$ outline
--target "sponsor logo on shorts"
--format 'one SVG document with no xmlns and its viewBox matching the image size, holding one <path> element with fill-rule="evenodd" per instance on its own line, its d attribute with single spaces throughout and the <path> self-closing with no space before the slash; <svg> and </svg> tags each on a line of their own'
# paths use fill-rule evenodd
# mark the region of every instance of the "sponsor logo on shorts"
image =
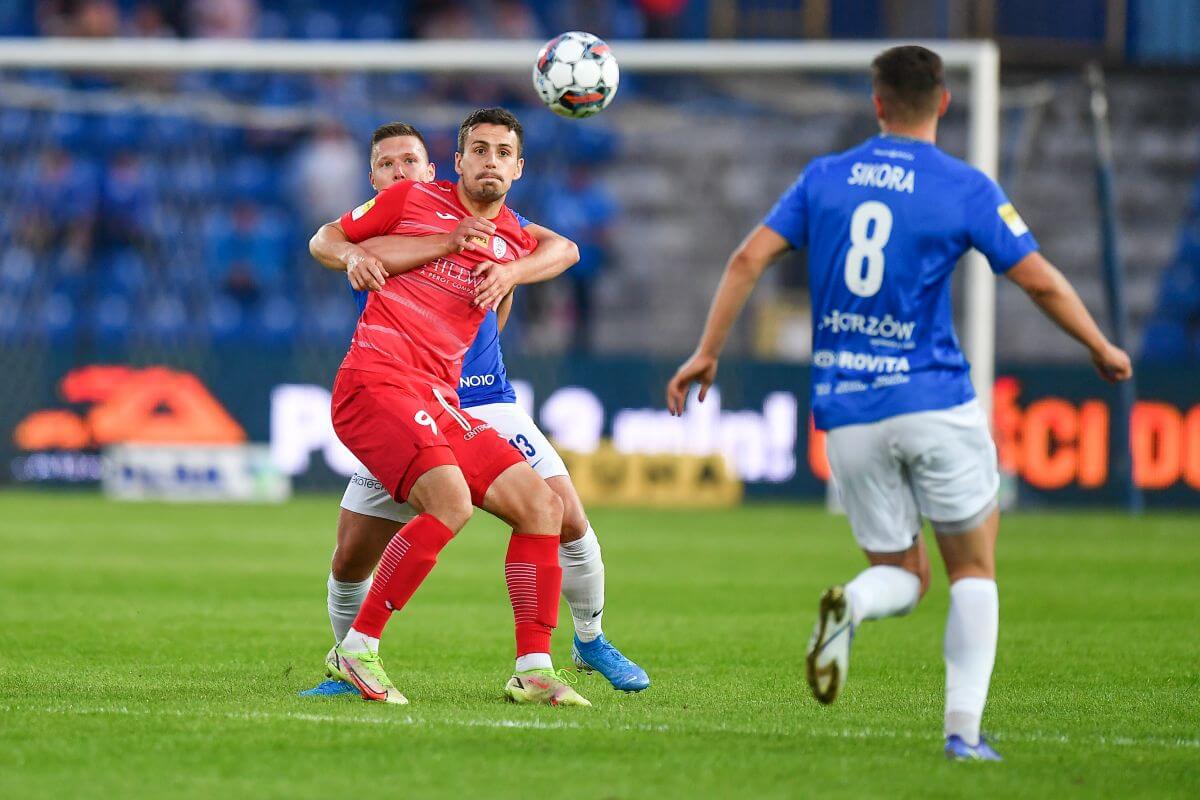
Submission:
<svg viewBox="0 0 1200 800">
<path fill-rule="evenodd" d="M 365 477 L 355 472 L 350 479 L 350 483 L 372 490 L 383 491 L 384 487 L 377 479 Z"/>
<path fill-rule="evenodd" d="M 484 431 L 491 430 L 492 426 L 489 424 L 481 424 L 466 432 L 463 437 L 466 442 L 471 440 Z"/>
</svg>

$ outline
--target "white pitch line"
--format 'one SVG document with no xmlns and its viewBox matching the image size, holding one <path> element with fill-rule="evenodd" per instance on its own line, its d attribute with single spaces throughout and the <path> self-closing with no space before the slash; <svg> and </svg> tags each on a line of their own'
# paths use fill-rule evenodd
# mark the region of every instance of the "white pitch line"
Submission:
<svg viewBox="0 0 1200 800">
<path fill-rule="evenodd" d="M 107 715 L 188 718 L 208 717 L 247 721 L 262 720 L 288 720 L 346 725 L 356 724 L 422 727 L 451 726 L 455 727 L 542 730 L 594 730 L 600 728 L 615 731 L 681 734 L 721 734 L 823 738 L 863 740 L 870 739 L 919 739 L 927 736 L 909 731 L 872 728 L 845 729 L 811 728 L 785 731 L 731 726 L 726 724 L 674 726 L 662 724 L 612 724 L 590 725 L 564 720 L 551 721 L 507 719 L 422 719 L 407 714 L 384 717 L 360 717 L 300 712 L 212 712 L 160 709 L 131 709 L 125 706 L 105 708 L 28 707 L 9 705 L 1 707 L 6 712 L 26 712 L 82 716 Z M 1070 744 L 1076 741 L 1110 747 L 1162 747 L 1172 749 L 1200 749 L 1200 739 L 1151 737 L 1109 736 L 1087 737 L 1074 740 L 1066 735 L 1032 731 L 994 736 L 996 742 L 1014 742 L 1036 744 Z"/>
</svg>

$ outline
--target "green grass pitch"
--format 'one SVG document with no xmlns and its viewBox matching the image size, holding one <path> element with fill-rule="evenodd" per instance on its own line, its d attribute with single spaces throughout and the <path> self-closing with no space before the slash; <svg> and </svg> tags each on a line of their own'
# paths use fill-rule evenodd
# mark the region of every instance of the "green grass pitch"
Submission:
<svg viewBox="0 0 1200 800">
<path fill-rule="evenodd" d="M 482 514 L 449 546 L 427 584 L 385 633 L 384 660 L 412 706 L 385 707 L 350 698 L 304 699 L 295 694 L 316 682 L 329 637 L 323 599 L 337 498 L 306 496 L 281 507 L 121 505 L 87 494 L 0 493 L 0 797 L 220 797 L 692 798 L 705 797 L 1200 797 L 1200 517 L 1154 514 L 1137 520 L 1100 513 L 1013 514 L 1003 521 L 1000 547 L 1001 639 L 985 726 L 1006 758 L 1005 764 L 948 764 L 941 758 L 942 632 L 946 603 L 944 575 L 909 618 L 869 623 L 858 632 L 847 691 L 832 708 L 818 707 L 808 695 L 801 663 L 819 590 L 861 568 L 845 522 L 811 506 L 755 506 L 721 512 L 595 511 L 608 569 L 607 634 L 648 669 L 654 684 L 640 696 L 615 693 L 596 675 L 580 681 L 593 709 L 514 708 L 499 693 L 511 667 L 511 619 L 502 578 L 504 530 Z M 554 655 L 566 665 L 570 624 L 564 607 Z"/>
</svg>

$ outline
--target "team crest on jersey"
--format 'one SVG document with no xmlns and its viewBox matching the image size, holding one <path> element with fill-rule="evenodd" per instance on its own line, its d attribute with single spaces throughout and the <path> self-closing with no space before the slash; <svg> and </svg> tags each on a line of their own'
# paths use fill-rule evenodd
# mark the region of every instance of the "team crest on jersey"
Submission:
<svg viewBox="0 0 1200 800">
<path fill-rule="evenodd" d="M 351 214 L 351 219 L 357 221 L 371 209 L 375 204 L 377 198 L 372 198 L 354 209 Z"/>
<path fill-rule="evenodd" d="M 1030 231 L 1026 224 L 1011 203 L 1007 203 L 999 206 L 997 210 L 999 215 L 1014 236 L 1019 237 L 1024 235 Z"/>
<path fill-rule="evenodd" d="M 503 258 L 507 251 L 508 247 L 506 241 L 497 235 L 493 235 L 492 240 L 492 250 L 496 258 Z"/>
</svg>

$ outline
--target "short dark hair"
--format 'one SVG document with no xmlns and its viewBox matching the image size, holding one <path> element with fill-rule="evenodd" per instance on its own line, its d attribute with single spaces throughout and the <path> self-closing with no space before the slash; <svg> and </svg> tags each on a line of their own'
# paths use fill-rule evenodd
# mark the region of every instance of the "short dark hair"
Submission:
<svg viewBox="0 0 1200 800">
<path fill-rule="evenodd" d="M 916 45 L 903 45 L 888 49 L 879 54 L 872 63 L 872 84 L 874 93 L 881 100 L 886 118 L 901 122 L 913 122 L 937 113 L 945 84 L 943 62 L 938 54 L 924 47 Z"/>
<path fill-rule="evenodd" d="M 428 155 L 428 147 L 422 134 L 415 126 L 403 122 L 395 121 L 379 126 L 371 136 L 371 149 L 373 153 L 375 147 L 383 140 L 396 137 L 409 136 L 417 138 Z"/>
<path fill-rule="evenodd" d="M 503 108 L 496 107 L 475 110 L 467 116 L 460 125 L 457 141 L 457 153 L 463 153 L 465 149 L 467 138 L 472 128 L 482 124 L 490 124 L 504 126 L 516 134 L 518 146 L 518 157 L 523 157 L 523 129 L 521 124 L 514 114 Z"/>
</svg>

